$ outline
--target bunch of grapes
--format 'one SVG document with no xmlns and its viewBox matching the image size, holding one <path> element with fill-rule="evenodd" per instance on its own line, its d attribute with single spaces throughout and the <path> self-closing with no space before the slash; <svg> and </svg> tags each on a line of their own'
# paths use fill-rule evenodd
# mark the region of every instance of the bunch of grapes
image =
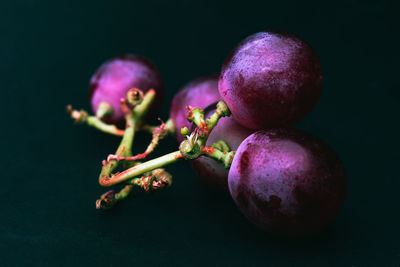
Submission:
<svg viewBox="0 0 400 267">
<path fill-rule="evenodd" d="M 92 108 L 96 116 L 89 116 L 88 112 L 74 110 L 69 105 L 68 110 L 76 122 L 85 123 L 105 132 L 123 137 L 117 151 L 104 160 L 98 182 L 103 186 L 112 186 L 123 183 L 124 187 L 118 192 L 111 190 L 102 195 L 96 202 L 97 208 L 108 209 L 129 195 L 133 187 L 138 186 L 147 191 L 157 190 L 171 185 L 172 175 L 161 167 L 182 159 L 190 160 L 198 176 L 206 183 L 223 192 L 229 192 L 241 212 L 258 227 L 274 235 L 288 237 L 308 236 L 321 230 L 334 220 L 341 208 L 346 194 L 346 177 L 343 165 L 334 151 L 320 139 L 311 134 L 289 127 L 303 118 L 312 110 L 321 93 L 322 79 L 320 62 L 314 50 L 303 40 L 289 33 L 275 32 L 260 32 L 246 38 L 235 47 L 223 63 L 219 76 L 206 76 L 188 83 L 175 96 L 172 102 L 169 119 L 158 126 L 147 125 L 145 119 L 156 112 L 164 91 L 161 75 L 154 65 L 143 57 L 132 55 L 118 57 L 104 63 L 93 76 L 90 83 Z M 178 150 L 163 156 L 143 162 L 157 146 L 160 140 L 169 134 L 174 135 L 180 143 Z M 134 132 L 141 130 L 151 132 L 153 137 L 146 151 L 135 156 L 131 154 Z M 123 161 L 126 168 L 123 172 L 111 173 Z M 125 122 L 125 129 L 120 129 L 121 122 Z"/>
</svg>

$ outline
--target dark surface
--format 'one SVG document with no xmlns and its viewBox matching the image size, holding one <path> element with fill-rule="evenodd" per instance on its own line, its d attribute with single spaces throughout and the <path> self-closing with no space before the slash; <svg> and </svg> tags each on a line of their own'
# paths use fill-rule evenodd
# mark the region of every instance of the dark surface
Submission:
<svg viewBox="0 0 400 267">
<path fill-rule="evenodd" d="M 3 115 L 1 153 L 2 183 L 0 213 L 0 258 L 2 266 L 72 266 L 191 265 L 260 266 L 396 266 L 400 265 L 399 196 L 397 117 L 399 96 L 398 63 L 398 8 L 388 2 L 376 1 L 305 2 L 272 1 L 268 2 L 198 1 L 17 1 L 3 1 L 0 7 L 0 72 L 1 106 Z M 159 66 L 168 89 L 160 117 L 166 120 L 172 95 L 189 80 L 202 75 L 218 71 L 226 55 L 244 37 L 261 30 L 283 30 L 299 35 L 311 44 L 320 56 L 324 77 L 322 96 L 313 112 L 296 126 L 320 137 L 333 147 L 344 161 L 348 176 L 348 196 L 343 209 L 337 219 L 326 231 L 311 239 L 298 241 L 284 241 L 271 238 L 252 226 L 239 212 L 229 197 L 215 194 L 202 184 L 185 161 L 167 168 L 174 176 L 174 186 L 151 196 L 138 192 L 111 212 L 100 212 L 94 209 L 94 200 L 106 190 L 96 183 L 102 160 L 117 147 L 118 138 L 107 136 L 85 126 L 74 126 L 64 111 L 66 104 L 88 109 L 88 80 L 98 66 L 107 59 L 122 53 L 132 52 L 146 56 Z M 157 154 L 171 151 L 177 147 L 172 139 L 167 139 Z M 149 139 L 141 135 L 136 140 L 135 152 L 142 151 Z"/>
</svg>

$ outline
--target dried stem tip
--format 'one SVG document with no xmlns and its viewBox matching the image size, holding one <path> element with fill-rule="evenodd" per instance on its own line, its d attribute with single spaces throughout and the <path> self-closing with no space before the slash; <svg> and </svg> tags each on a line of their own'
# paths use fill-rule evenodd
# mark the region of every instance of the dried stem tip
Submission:
<svg viewBox="0 0 400 267">
<path fill-rule="evenodd" d="M 128 91 L 126 96 L 127 101 L 130 105 L 134 106 L 138 105 L 143 101 L 144 95 L 142 91 L 136 88 L 133 88 Z"/>
<path fill-rule="evenodd" d="M 100 199 L 96 200 L 96 209 L 102 209 L 107 210 L 112 208 L 117 202 L 116 196 L 116 192 L 112 190 L 111 190 L 109 191 L 108 191 L 101 196 Z"/>
</svg>

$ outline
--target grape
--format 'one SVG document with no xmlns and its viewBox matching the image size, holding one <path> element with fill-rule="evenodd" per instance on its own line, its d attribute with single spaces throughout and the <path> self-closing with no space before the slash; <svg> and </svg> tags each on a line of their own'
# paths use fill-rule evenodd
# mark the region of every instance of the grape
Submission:
<svg viewBox="0 0 400 267">
<path fill-rule="evenodd" d="M 179 142 L 183 141 L 183 138 L 180 133 L 180 129 L 186 126 L 189 130 L 192 125 L 188 121 L 186 116 L 188 111 L 185 106 L 190 105 L 199 108 L 204 108 L 213 103 L 221 99 L 218 90 L 218 81 L 217 76 L 209 76 L 201 77 L 185 85 L 174 97 L 172 101 L 170 112 L 170 117 L 175 124 L 176 130 L 176 137 Z"/>
<path fill-rule="evenodd" d="M 214 143 L 223 140 L 227 143 L 231 150 L 236 150 L 243 140 L 253 132 L 253 131 L 238 124 L 232 117 L 222 117 L 212 131 L 207 140 L 206 145 L 210 146 Z M 198 175 L 205 183 L 218 190 L 224 191 L 228 192 L 228 170 L 224 168 L 223 164 L 220 162 L 205 156 L 202 156 L 195 160 L 191 161 L 193 167 Z M 204 110 L 206 118 L 215 112 L 217 102 L 209 106 Z"/>
<path fill-rule="evenodd" d="M 299 130 L 282 128 L 267 131 L 263 130 L 252 134 L 241 143 L 233 160 L 229 173 L 228 182 L 231 195 L 237 205 L 247 218 L 262 229 L 275 235 L 289 237 L 306 236 L 318 232 L 328 225 L 336 216 L 343 204 L 346 192 L 346 177 L 344 168 L 339 158 L 333 150 L 318 138 Z"/>
<path fill-rule="evenodd" d="M 319 60 L 313 49 L 305 42 L 292 34 L 272 32 L 261 32 L 250 36 L 244 40 L 235 48 L 224 62 L 222 68 L 219 80 L 219 91 L 222 98 L 227 104 L 230 109 L 235 120 L 244 126 L 253 129 L 268 129 L 274 127 L 288 126 L 298 121 L 311 111 L 319 98 L 322 84 L 322 76 Z"/>
<path fill-rule="evenodd" d="M 107 102 L 112 106 L 113 110 L 112 115 L 104 118 L 105 122 L 120 124 L 124 122 L 124 115 L 120 107 L 120 99 L 125 98 L 128 90 L 132 88 L 137 88 L 145 92 L 152 88 L 156 91 L 156 97 L 149 111 L 153 115 L 160 106 L 164 93 L 163 81 L 161 75 L 153 63 L 143 57 L 137 55 L 127 54 L 112 59 L 102 64 L 91 78 L 90 83 L 90 96 L 92 109 L 96 114 L 99 104 L 103 101 Z"/>
</svg>

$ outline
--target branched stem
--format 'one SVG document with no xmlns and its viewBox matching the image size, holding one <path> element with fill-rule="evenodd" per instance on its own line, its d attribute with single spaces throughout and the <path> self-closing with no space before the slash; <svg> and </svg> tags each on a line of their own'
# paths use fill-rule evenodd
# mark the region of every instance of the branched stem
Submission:
<svg viewBox="0 0 400 267">
<path fill-rule="evenodd" d="M 83 124 L 84 123 L 101 131 L 110 134 L 118 136 L 123 136 L 124 134 L 124 130 L 122 130 L 118 129 L 115 125 L 106 123 L 101 120 L 100 117 L 94 116 L 89 116 L 87 112 L 83 110 L 77 111 L 79 110 L 74 110 L 71 105 L 67 105 L 67 111 L 70 115 L 75 121 L 75 123 Z"/>
<path fill-rule="evenodd" d="M 155 90 L 149 90 L 143 98 L 143 102 L 139 105 L 132 109 L 129 108 L 127 103 L 124 99 L 121 103 L 121 108 L 125 114 L 126 123 L 126 127 L 124 135 L 118 148 L 115 155 L 121 157 L 127 157 L 131 156 L 132 144 L 134 139 L 135 129 L 136 123 L 141 120 L 147 111 L 148 107 L 150 106 L 155 95 Z M 112 172 L 118 165 L 118 160 L 112 159 L 107 162 L 103 161 L 103 165 L 102 170 L 100 174 L 99 180 L 100 184 L 104 177 L 109 177 Z"/>
<path fill-rule="evenodd" d="M 204 110 L 188 106 L 188 120 L 194 123 L 197 127 L 180 145 L 179 150 L 143 163 L 134 162 L 146 157 L 153 152 L 162 138 L 175 132 L 175 125 L 171 119 L 157 127 L 142 124 L 142 120 L 145 116 L 155 96 L 155 91 L 151 89 L 144 96 L 140 90 L 132 89 L 128 91 L 126 99 L 121 99 L 121 109 L 125 115 L 126 125 L 125 130 L 120 130 L 114 125 L 104 123 L 101 118 L 110 114 L 112 109 L 107 103 L 103 103 L 95 116 L 88 116 L 87 112 L 83 110 L 77 111 L 68 106 L 67 110 L 73 119 L 78 123 L 85 123 L 104 132 L 123 137 L 114 155 L 109 155 L 107 161 L 103 161 L 103 166 L 98 180 L 101 186 L 107 187 L 126 182 L 125 186 L 118 192 L 111 190 L 103 194 L 96 202 L 96 208 L 108 209 L 114 206 L 117 202 L 126 198 L 136 185 L 147 191 L 156 190 L 170 185 L 172 181 L 172 176 L 162 168 L 181 159 L 194 159 L 202 155 L 221 161 L 225 167 L 229 168 L 235 154 L 222 139 L 211 146 L 205 146 L 209 135 L 221 117 L 229 116 L 230 112 L 226 104 L 222 101 L 218 102 L 216 111 L 205 121 L 204 116 Z M 132 146 L 135 135 L 135 131 L 140 129 L 151 132 L 153 136 L 151 142 L 144 153 L 132 157 Z M 121 160 L 127 160 L 130 168 L 118 173 L 112 173 L 119 164 Z M 183 128 L 180 133 L 188 134 L 188 128 Z"/>
<path fill-rule="evenodd" d="M 200 156 L 201 152 L 198 148 L 204 147 L 208 138 L 208 137 L 212 130 L 217 124 L 220 118 L 227 116 L 231 114 L 229 109 L 223 100 L 217 103 L 217 107 L 214 113 L 205 121 L 204 118 L 204 111 L 198 108 L 194 108 L 190 106 L 187 107 L 189 111 L 187 115 L 188 120 L 193 122 L 198 126 L 191 134 L 188 139 L 182 142 L 186 142 L 186 144 L 181 143 L 180 149 L 184 157 L 188 159 L 193 159 Z"/>
<path fill-rule="evenodd" d="M 125 153 L 131 153 L 125 151 L 131 151 L 131 147 L 134 135 L 135 125 L 144 115 L 147 110 L 147 103 L 151 103 L 148 99 L 148 94 L 143 98 L 143 103 L 134 108 L 130 114 L 128 107 L 122 104 L 121 109 L 125 111 L 127 124 L 124 136 L 118 149 L 114 157 L 105 162 L 99 177 L 99 181 L 100 185 L 107 187 L 131 180 L 131 184 L 134 178 L 177 161 L 183 158 L 192 159 L 204 154 L 205 155 L 214 158 L 223 162 L 225 167 L 229 168 L 235 152 L 233 151 L 230 152 L 222 151 L 217 148 L 204 146 L 209 134 L 221 117 L 230 115 L 229 110 L 224 102 L 220 101 L 217 106 L 216 112 L 207 119 L 207 124 L 204 120 L 204 113 L 201 109 L 189 107 L 188 119 L 200 125 L 191 135 L 191 137 L 181 143 L 180 150 L 134 166 L 120 173 L 111 174 L 118 164 L 118 159 L 129 159 L 134 160 L 147 155 L 149 151 L 152 151 L 160 138 L 163 127 L 154 129 L 153 136 L 153 140 L 148 149 L 145 153 L 132 157 Z M 225 151 L 227 146 L 225 142 L 219 144 Z"/>
<path fill-rule="evenodd" d="M 171 125 L 173 126 L 172 120 L 168 120 L 167 123 L 162 122 L 160 126 L 152 128 L 153 132 L 152 131 L 153 136 L 151 142 L 148 146 L 145 152 L 137 155 L 135 156 L 125 157 L 112 154 L 108 155 L 107 161 L 109 161 L 112 159 L 118 160 L 118 161 L 122 160 L 126 160 L 133 161 L 146 158 L 149 154 L 153 152 L 156 147 L 161 139 L 162 139 L 169 133 L 171 133 Z"/>
</svg>

